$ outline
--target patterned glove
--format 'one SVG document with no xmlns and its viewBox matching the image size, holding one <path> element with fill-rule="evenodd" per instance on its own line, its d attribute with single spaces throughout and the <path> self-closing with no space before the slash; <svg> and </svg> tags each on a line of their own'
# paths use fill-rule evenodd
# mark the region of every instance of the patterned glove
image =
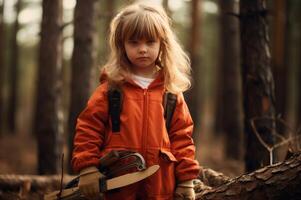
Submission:
<svg viewBox="0 0 301 200">
<path fill-rule="evenodd" d="M 79 182 L 78 186 L 81 193 L 82 194 L 87 198 L 90 200 L 97 200 L 102 199 L 102 196 L 99 189 L 99 178 L 104 176 L 103 174 L 99 172 L 99 171 L 96 167 L 92 166 L 93 167 L 88 167 L 80 171 L 80 175 Z"/>
<path fill-rule="evenodd" d="M 176 200 L 195 200 L 195 194 L 193 182 L 192 180 L 188 180 L 190 181 L 185 181 L 178 184 L 175 191 L 174 198 Z"/>
</svg>

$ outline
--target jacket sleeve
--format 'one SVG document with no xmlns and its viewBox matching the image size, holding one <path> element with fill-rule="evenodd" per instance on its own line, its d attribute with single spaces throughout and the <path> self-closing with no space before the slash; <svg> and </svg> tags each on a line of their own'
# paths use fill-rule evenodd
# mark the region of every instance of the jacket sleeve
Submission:
<svg viewBox="0 0 301 200">
<path fill-rule="evenodd" d="M 92 95 L 89 100 L 87 104 L 85 109 L 81 112 L 77 120 L 75 135 L 73 143 L 72 163 L 73 171 L 78 172 L 84 168 L 91 166 L 99 166 L 100 149 L 104 141 L 104 137 L 105 127 L 107 122 L 108 116 L 108 112 L 107 89 L 107 84 L 101 84 Z"/>
<path fill-rule="evenodd" d="M 184 99 L 183 94 L 179 94 L 177 99 L 177 103 L 172 119 L 169 135 L 171 143 L 171 150 L 173 154 L 176 158 L 178 162 L 177 162 L 175 170 L 175 175 L 178 182 L 180 182 L 197 178 L 199 173 L 200 168 L 198 163 L 195 159 L 195 148 L 194 143 L 192 137 L 193 126 L 193 122 L 191 117 L 186 103 Z"/>
</svg>

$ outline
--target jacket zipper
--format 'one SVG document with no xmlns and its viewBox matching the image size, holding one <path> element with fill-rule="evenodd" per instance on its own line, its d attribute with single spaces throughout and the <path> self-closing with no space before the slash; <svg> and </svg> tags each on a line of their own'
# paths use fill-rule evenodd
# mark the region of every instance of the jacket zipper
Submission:
<svg viewBox="0 0 301 200">
<path fill-rule="evenodd" d="M 143 116 L 142 133 L 142 154 L 145 159 L 146 160 L 147 160 L 146 157 L 146 149 L 148 133 L 147 128 L 148 130 L 147 124 L 148 116 L 147 112 L 148 114 L 148 93 L 147 89 L 144 89 L 143 92 L 143 97 L 144 99 L 143 104 L 144 102 L 143 109 Z"/>
</svg>

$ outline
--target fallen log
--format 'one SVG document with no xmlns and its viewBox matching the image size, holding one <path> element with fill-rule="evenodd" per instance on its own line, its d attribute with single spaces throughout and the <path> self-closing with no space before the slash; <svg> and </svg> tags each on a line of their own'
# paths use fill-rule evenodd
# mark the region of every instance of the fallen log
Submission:
<svg viewBox="0 0 301 200">
<path fill-rule="evenodd" d="M 247 174 L 231 179 L 220 173 L 216 172 L 211 169 L 203 169 L 199 177 L 199 181 L 195 181 L 196 200 L 225 200 L 229 199 L 234 200 L 245 200 L 249 199 L 262 200 L 280 200 L 284 199 L 301 200 L 301 153 L 299 153 L 294 155 L 289 159 L 284 162 L 265 167 L 251 173 Z M 44 194 L 60 188 L 61 177 L 59 175 L 55 176 L 42 176 L 30 175 L 26 176 L 20 175 L 0 175 L 0 199 L 42 199 Z M 75 176 L 64 175 L 64 185 L 71 180 Z"/>
<path fill-rule="evenodd" d="M 68 175 L 64 175 L 63 182 L 61 179 L 61 176 L 57 175 L 42 176 L 34 175 L 17 175 L 11 174 L 5 175 L 0 175 L 0 199 L 7 200 L 22 200 L 33 199 L 37 200 L 40 199 L 42 200 L 45 193 L 48 193 L 59 189 L 62 181 L 63 186 L 67 184 L 71 180 L 76 177 Z"/>
<path fill-rule="evenodd" d="M 297 153 L 287 160 L 286 161 L 262 168 L 251 173 L 240 176 L 227 181 L 226 183 L 216 187 L 212 187 L 206 188 L 197 186 L 202 183 L 197 183 L 195 189 L 196 191 L 196 199 L 201 200 L 225 200 L 229 199 L 234 200 L 247 200 L 251 199 L 262 200 L 283 200 L 281 199 L 290 200 L 288 199 L 297 200 L 301 200 L 301 154 Z"/>
<path fill-rule="evenodd" d="M 18 191 L 23 187 L 29 188 L 34 191 L 49 189 L 53 188 L 57 189 L 60 188 L 61 182 L 61 176 L 59 175 L 50 175 L 46 176 L 32 175 L 22 175 L 6 174 L 8 175 L 3 174 L 5 175 L 0 175 L 0 190 L 5 191 Z M 63 180 L 63 185 L 64 185 L 74 178 L 76 176 L 64 175 Z"/>
</svg>

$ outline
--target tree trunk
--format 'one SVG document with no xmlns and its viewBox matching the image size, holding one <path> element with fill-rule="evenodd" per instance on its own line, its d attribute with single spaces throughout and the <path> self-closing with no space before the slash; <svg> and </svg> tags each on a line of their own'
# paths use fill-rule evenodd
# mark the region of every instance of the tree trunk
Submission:
<svg viewBox="0 0 301 200">
<path fill-rule="evenodd" d="M 198 149 L 199 143 L 199 134 L 200 132 L 196 130 L 198 129 L 200 124 L 199 119 L 200 110 L 199 85 L 199 68 L 200 68 L 199 64 L 200 62 L 199 57 L 199 53 L 200 29 L 199 31 L 200 23 L 200 15 L 199 8 L 201 4 L 201 0 L 192 0 L 191 5 L 191 33 L 190 42 L 189 46 L 192 71 L 192 79 L 193 77 L 192 89 L 186 92 L 187 102 L 188 106 L 191 113 L 192 118 L 194 122 L 194 131 L 193 138 L 196 146 Z"/>
<path fill-rule="evenodd" d="M 61 57 L 62 53 L 61 41 L 62 11 L 62 0 L 43 0 L 42 5 L 43 11 L 41 29 L 41 36 L 39 54 L 38 82 L 35 120 L 35 133 L 37 137 L 38 145 L 38 174 L 55 174 L 59 172 L 60 157 L 62 152 L 62 133 L 60 129 L 59 111 L 61 92 L 61 73 L 62 61 Z"/>
<path fill-rule="evenodd" d="M 106 61 L 110 52 L 110 49 L 108 48 L 109 42 L 108 43 L 109 39 L 110 26 L 112 19 L 116 13 L 116 6 L 118 6 L 118 2 L 115 0 L 111 0 L 113 1 L 101 1 L 104 3 L 99 3 L 99 7 L 98 12 L 102 14 L 100 16 L 97 20 L 98 25 L 97 26 L 97 30 L 98 34 L 97 38 L 99 38 L 98 46 L 99 44 L 97 60 L 102 67 L 102 65 L 107 62 Z M 128 2 L 124 4 L 129 4 L 129 2 Z"/>
<path fill-rule="evenodd" d="M 297 100 L 298 104 L 297 107 L 299 108 L 297 112 L 297 120 L 298 128 L 300 128 L 301 120 L 301 68 L 300 70 L 301 62 L 301 35 L 299 34 L 299 40 L 298 44 L 299 44 L 297 52 L 299 50 L 298 54 L 299 54 L 297 62 L 298 70 L 297 80 L 299 80 L 297 84 L 298 92 L 297 91 L 298 95 Z M 295 2 L 298 7 L 300 8 L 301 6 L 300 1 L 297 2 L 299 3 Z M 300 21 L 298 21 L 299 23 L 299 33 L 301 32 L 301 25 Z M 299 16 L 298 18 L 301 17 L 301 13 L 300 11 L 298 12 Z M 301 148 L 301 140 L 299 143 L 299 148 Z M 300 130 L 298 134 L 301 134 L 301 132 Z"/>
<path fill-rule="evenodd" d="M 301 65 L 301 34 L 300 36 L 301 30 L 301 22 L 300 20 L 301 14 L 300 10 L 301 6 L 301 2 L 297 0 L 291 0 L 287 2 L 287 9 L 286 14 L 287 12 L 286 40 L 286 44 L 287 48 L 285 62 L 285 67 L 287 67 L 289 71 L 288 78 L 289 76 L 288 82 L 288 86 L 289 90 L 287 90 L 287 116 L 286 120 L 291 126 L 295 130 L 300 127 L 301 117 L 301 111 L 298 118 L 298 107 L 301 108 L 300 99 L 301 92 L 300 87 L 301 83 L 300 81 L 301 77 L 299 74 L 301 71 L 300 67 Z M 294 134 L 298 134 L 297 132 Z M 301 146 L 298 147 L 301 148 Z"/>
<path fill-rule="evenodd" d="M 264 117 L 275 118 L 274 82 L 270 64 L 270 59 L 269 40 L 267 26 L 265 1 L 259 0 L 240 0 L 240 14 L 241 40 L 242 62 L 243 87 L 244 105 L 244 124 L 246 141 L 245 158 L 246 171 L 249 172 L 269 164 L 270 158 L 269 153 L 263 146 L 256 137 L 250 123 L 255 117 L 262 118 L 262 120 L 255 121 L 257 130 L 265 142 L 270 145 L 274 144 L 272 132 L 275 128 L 275 124 L 273 120 L 265 120 Z"/>
<path fill-rule="evenodd" d="M 272 48 L 272 60 L 273 72 L 275 79 L 275 95 L 276 99 L 275 106 L 277 115 L 280 114 L 285 119 L 287 112 L 286 114 L 287 92 L 287 81 L 288 67 L 284 65 L 287 54 L 285 53 L 287 49 L 287 43 L 286 39 L 287 29 L 286 11 L 287 1 L 285 0 L 274 0 L 273 3 L 273 15 Z M 282 132 L 284 131 L 279 131 Z"/>
<path fill-rule="evenodd" d="M 86 1 L 78 1 L 75 8 L 74 19 L 74 48 L 72 58 L 72 65 L 71 88 L 71 92 L 70 113 L 68 121 L 69 147 L 69 158 L 71 158 L 73 146 L 73 139 L 75 131 L 76 120 L 79 114 L 84 108 L 90 95 L 91 89 L 91 74 L 95 66 L 97 54 L 96 47 L 97 42 L 95 41 L 97 34 L 95 25 L 96 19 L 97 0 L 88 0 Z M 70 173 L 72 171 L 70 164 L 69 166 Z"/>
<path fill-rule="evenodd" d="M 9 94 L 10 92 L 8 103 L 8 119 L 7 117 L 8 123 L 8 128 L 9 132 L 14 134 L 16 130 L 16 121 L 17 95 L 17 91 L 19 76 L 18 68 L 19 64 L 19 49 L 17 39 L 17 34 L 19 30 L 20 27 L 18 19 L 19 14 L 21 10 L 21 0 L 17 0 L 15 7 L 16 17 L 13 28 L 13 32 L 11 38 L 11 47 L 10 62 L 9 77 L 10 75 Z"/>
<path fill-rule="evenodd" d="M 4 74 L 5 68 L 4 55 L 5 43 L 4 45 L 5 40 L 4 37 L 4 17 L 3 19 L 4 13 L 4 5 L 5 1 L 3 0 L 1 4 L 0 5 L 0 73 L 1 71 L 0 78 L 0 138 L 2 134 L 3 136 L 3 121 L 4 101 L 3 96 L 4 82 Z"/>
<path fill-rule="evenodd" d="M 106 39 L 106 43 L 102 46 L 104 46 L 104 55 L 101 56 L 107 58 L 110 52 L 110 49 L 106 47 L 108 47 L 109 35 L 110 25 L 113 18 L 115 14 L 116 6 L 116 1 L 114 0 L 109 0 L 111 1 L 106 1 L 106 9 L 108 14 L 105 16 L 107 16 L 105 20 L 105 25 L 104 34 Z"/>
<path fill-rule="evenodd" d="M 293 200 L 300 199 L 301 195 L 301 153 L 295 155 L 288 160 L 282 163 L 278 163 L 274 165 L 263 168 L 249 174 L 243 175 L 239 177 L 235 178 L 228 182 L 212 189 L 206 189 L 202 191 L 198 191 L 196 188 L 197 195 L 196 199 L 201 200 L 243 200 L 255 199 L 258 200 L 284 200 L 282 199 Z"/>
<path fill-rule="evenodd" d="M 242 121 L 241 88 L 239 43 L 239 23 L 238 19 L 228 13 L 237 13 L 237 9 L 234 8 L 238 6 L 235 0 L 229 1 L 220 0 L 220 5 L 222 14 L 220 18 L 221 28 L 221 63 L 221 69 L 219 74 L 220 83 L 218 86 L 221 93 L 218 99 L 219 105 L 218 103 L 217 108 L 223 111 L 218 113 L 222 116 L 218 116 L 222 121 L 222 131 L 225 137 L 225 153 L 228 158 L 237 159 L 241 159 L 242 145 Z"/>
<path fill-rule="evenodd" d="M 298 128 L 300 128 L 301 120 L 301 71 L 300 67 L 298 69 L 297 81 L 298 80 L 298 93 L 297 102 L 298 102 L 297 109 L 298 107 L 297 116 L 297 122 Z M 300 38 L 299 52 L 300 56 L 299 59 L 299 63 L 298 67 L 299 66 L 301 66 L 301 40 Z M 301 148 L 301 142 L 299 142 L 299 148 Z M 299 131 L 298 134 L 301 134 L 301 131 Z"/>
<path fill-rule="evenodd" d="M 163 0 L 162 3 L 162 5 L 166 12 L 169 17 L 171 17 L 171 13 L 172 14 L 168 4 L 169 4 L 169 0 Z"/>
</svg>

